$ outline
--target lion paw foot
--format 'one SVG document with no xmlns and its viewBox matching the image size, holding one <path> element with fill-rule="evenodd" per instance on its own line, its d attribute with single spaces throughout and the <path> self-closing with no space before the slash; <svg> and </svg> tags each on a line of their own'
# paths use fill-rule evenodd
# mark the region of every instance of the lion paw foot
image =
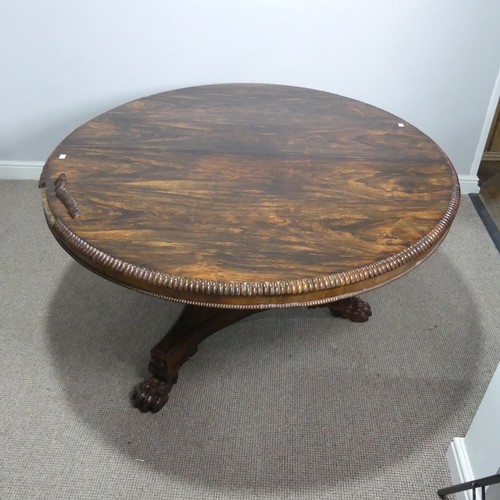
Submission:
<svg viewBox="0 0 500 500">
<path fill-rule="evenodd" d="M 330 303 L 327 305 L 331 312 L 336 317 L 341 317 L 356 322 L 366 322 L 372 314 L 370 305 L 368 303 L 357 297 L 351 297 L 349 298 Z"/>
<path fill-rule="evenodd" d="M 144 413 L 149 412 L 153 413 L 157 412 L 165 405 L 168 400 L 170 391 L 173 385 L 173 382 L 168 382 L 158 379 L 155 377 L 151 377 L 138 385 L 134 389 L 131 397 L 133 406 Z"/>
</svg>

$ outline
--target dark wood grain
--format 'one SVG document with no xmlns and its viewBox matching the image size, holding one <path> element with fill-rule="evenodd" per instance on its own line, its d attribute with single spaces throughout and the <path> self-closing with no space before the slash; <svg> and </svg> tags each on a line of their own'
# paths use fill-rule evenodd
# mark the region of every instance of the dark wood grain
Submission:
<svg viewBox="0 0 500 500">
<path fill-rule="evenodd" d="M 172 91 L 133 101 L 101 115 L 76 130 L 57 147 L 44 166 L 42 187 L 47 218 L 54 234 L 71 255 L 97 273 L 122 284 L 166 298 L 194 304 L 238 308 L 263 308 L 327 302 L 378 286 L 407 272 L 433 252 L 446 234 L 458 208 L 459 190 L 457 177 L 449 160 L 435 143 L 408 122 L 368 104 L 324 92 L 274 85 L 216 85 Z M 55 193 L 54 183 L 63 172 L 66 177 L 66 187 L 81 212 L 74 220 Z"/>
</svg>

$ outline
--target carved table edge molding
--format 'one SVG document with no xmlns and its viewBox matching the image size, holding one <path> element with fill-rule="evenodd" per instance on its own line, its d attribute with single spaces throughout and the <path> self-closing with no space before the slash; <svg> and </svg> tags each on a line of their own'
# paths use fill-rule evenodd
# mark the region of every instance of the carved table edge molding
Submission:
<svg viewBox="0 0 500 500">
<path fill-rule="evenodd" d="M 166 274 L 129 263 L 114 257 L 96 248 L 76 235 L 59 219 L 51 212 L 44 187 L 42 187 L 42 202 L 47 222 L 54 235 L 68 252 L 72 256 L 95 272 L 124 286 L 157 297 L 187 304 L 221 308 L 252 308 L 261 309 L 319 305 L 349 297 L 378 287 L 403 275 L 422 261 L 439 245 L 447 233 L 458 210 L 460 199 L 460 189 L 457 176 L 453 169 L 454 184 L 448 208 L 442 218 L 430 232 L 414 245 L 378 262 L 352 270 L 324 276 L 283 281 L 245 282 L 205 280 Z M 314 297 L 314 293 L 326 292 L 357 284 L 356 290 L 325 297 Z M 397 276 L 392 276 L 380 283 L 366 283 L 366 287 L 361 286 L 365 282 L 395 272 L 405 266 Z M 285 297 L 298 299 L 287 302 L 272 302 L 273 297 Z M 219 301 L 225 299 L 240 299 L 234 303 Z M 203 300 L 203 295 L 209 300 Z"/>
</svg>

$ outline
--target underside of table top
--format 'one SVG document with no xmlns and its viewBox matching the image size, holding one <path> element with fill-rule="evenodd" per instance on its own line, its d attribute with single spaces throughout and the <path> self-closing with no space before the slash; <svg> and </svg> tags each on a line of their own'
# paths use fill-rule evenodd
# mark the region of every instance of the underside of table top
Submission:
<svg viewBox="0 0 500 500">
<path fill-rule="evenodd" d="M 453 167 L 439 147 L 415 127 L 391 114 L 364 103 L 328 93 L 287 86 L 246 84 L 195 87 L 162 93 L 131 102 L 100 115 L 72 133 L 54 151 L 45 165 L 40 184 L 47 221 L 57 239 L 75 259 L 108 279 L 151 294 L 192 304 L 239 308 L 260 308 L 319 304 L 358 293 L 395 279 L 425 259 L 445 237 L 459 205 L 459 184 Z"/>
</svg>

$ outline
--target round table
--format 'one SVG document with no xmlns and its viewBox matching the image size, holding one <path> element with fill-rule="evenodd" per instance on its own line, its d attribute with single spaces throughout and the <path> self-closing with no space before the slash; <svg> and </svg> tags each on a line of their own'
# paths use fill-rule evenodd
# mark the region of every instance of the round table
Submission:
<svg viewBox="0 0 500 500">
<path fill-rule="evenodd" d="M 136 387 L 132 401 L 143 411 L 157 411 L 165 404 L 180 367 L 207 336 L 248 315 L 262 310 L 293 306 L 328 307 L 334 315 L 365 322 L 371 314 L 370 306 L 356 295 L 389 282 L 405 274 L 428 257 L 445 237 L 458 208 L 460 192 L 457 176 L 448 158 L 432 140 L 406 121 L 366 103 L 320 91 L 280 85 L 246 84 L 221 84 L 179 89 L 139 99 L 110 110 L 81 126 L 58 145 L 45 164 L 40 181 L 44 211 L 53 235 L 72 257 L 101 276 L 144 293 L 187 304 L 180 318 L 152 351 L 149 368 L 153 376 Z"/>
</svg>

